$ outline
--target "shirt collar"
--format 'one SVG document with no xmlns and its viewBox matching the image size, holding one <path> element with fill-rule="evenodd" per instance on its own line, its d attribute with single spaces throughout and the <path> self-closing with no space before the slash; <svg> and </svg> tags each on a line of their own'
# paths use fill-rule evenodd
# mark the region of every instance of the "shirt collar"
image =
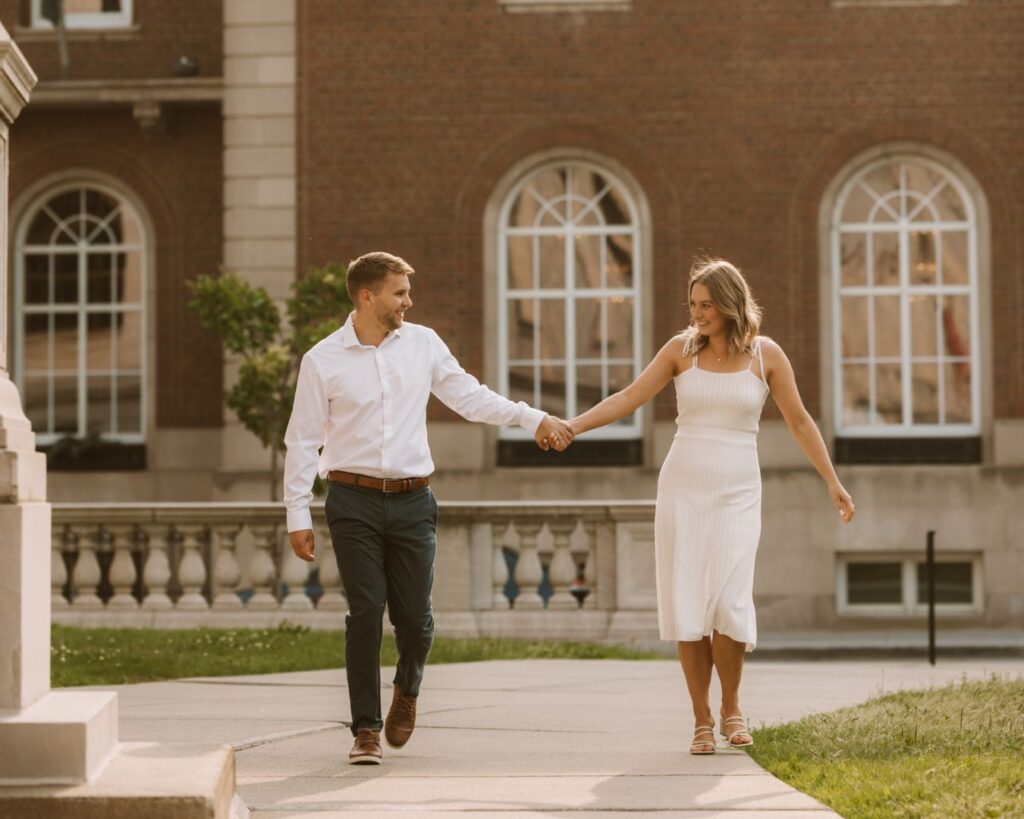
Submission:
<svg viewBox="0 0 1024 819">
<path fill-rule="evenodd" d="M 361 343 L 355 331 L 353 322 L 356 311 L 351 311 L 341 329 L 343 346 L 346 348 L 369 346 Z M 391 331 L 381 344 L 389 343 L 392 338 L 401 338 L 401 328 Z"/>
</svg>

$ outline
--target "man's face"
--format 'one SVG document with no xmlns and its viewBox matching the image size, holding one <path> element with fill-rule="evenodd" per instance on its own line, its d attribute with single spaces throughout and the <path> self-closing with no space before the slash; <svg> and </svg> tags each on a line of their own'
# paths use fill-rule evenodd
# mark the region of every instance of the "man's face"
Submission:
<svg viewBox="0 0 1024 819">
<path fill-rule="evenodd" d="M 371 305 L 375 319 L 387 332 L 391 332 L 401 327 L 404 320 L 405 311 L 413 305 L 410 295 L 411 286 L 408 275 L 389 273 L 377 292 L 371 295 Z"/>
</svg>

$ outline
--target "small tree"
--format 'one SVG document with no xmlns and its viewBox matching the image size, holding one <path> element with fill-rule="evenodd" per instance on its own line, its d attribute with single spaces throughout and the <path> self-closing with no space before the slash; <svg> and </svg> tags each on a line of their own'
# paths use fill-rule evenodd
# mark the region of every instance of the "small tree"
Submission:
<svg viewBox="0 0 1024 819">
<path fill-rule="evenodd" d="M 188 306 L 204 326 L 217 334 L 227 350 L 241 358 L 238 379 L 225 396 L 225 404 L 271 453 L 271 500 L 278 500 L 278 456 L 284 452 L 284 436 L 293 404 L 295 385 L 302 356 L 311 346 L 337 328 L 352 306 L 345 287 L 345 269 L 335 263 L 323 267 L 314 267 L 292 284 L 292 295 L 286 302 L 287 327 L 282 327 L 281 313 L 265 289 L 253 286 L 231 271 L 218 276 L 202 275 L 189 284 L 192 296 Z"/>
</svg>

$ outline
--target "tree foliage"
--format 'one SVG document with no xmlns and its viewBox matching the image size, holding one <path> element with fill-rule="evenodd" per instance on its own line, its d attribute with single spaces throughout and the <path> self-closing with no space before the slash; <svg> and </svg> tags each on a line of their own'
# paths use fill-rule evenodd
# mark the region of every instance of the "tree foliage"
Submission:
<svg viewBox="0 0 1024 819">
<path fill-rule="evenodd" d="M 294 398 L 295 385 L 302 356 L 312 346 L 338 327 L 352 307 L 345 285 L 345 269 L 337 264 L 311 268 L 291 285 L 292 293 L 283 306 L 287 322 L 282 322 L 282 312 L 264 288 L 253 286 L 233 272 L 200 276 L 190 283 L 191 298 L 189 308 L 203 326 L 217 334 L 225 349 L 241 359 L 237 379 L 225 395 L 225 403 L 271 453 L 271 496 L 276 499 L 278 457 L 284 450 L 284 437 Z"/>
</svg>

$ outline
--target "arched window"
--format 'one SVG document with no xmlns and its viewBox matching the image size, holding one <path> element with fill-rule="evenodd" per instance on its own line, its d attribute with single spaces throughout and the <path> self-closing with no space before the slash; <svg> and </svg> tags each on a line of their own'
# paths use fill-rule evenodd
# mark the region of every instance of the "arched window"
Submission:
<svg viewBox="0 0 1024 819">
<path fill-rule="evenodd" d="M 143 443 L 146 426 L 145 279 L 146 239 L 140 217 L 123 196 L 103 186 L 91 184 L 65 184 L 47 191 L 30 205 L 19 222 L 15 240 L 14 366 L 25 410 L 43 446 L 60 438 L 96 436 L 109 441 Z"/>
<path fill-rule="evenodd" d="M 833 213 L 831 243 L 835 416 L 838 437 L 933 437 L 978 435 L 980 428 L 978 293 L 978 232 L 976 210 L 965 185 L 947 167 L 924 157 L 890 155 L 863 166 L 840 189 Z"/>
<path fill-rule="evenodd" d="M 499 215 L 499 295 L 498 328 L 501 389 L 509 396 L 561 417 L 572 417 L 629 384 L 640 371 L 640 227 L 637 207 L 622 183 L 605 170 L 589 162 L 558 162 L 535 169 L 509 191 Z M 587 435 L 597 438 L 637 438 L 641 435 L 640 412 Z M 503 428 L 502 437 L 523 437 L 523 430 Z"/>
</svg>

